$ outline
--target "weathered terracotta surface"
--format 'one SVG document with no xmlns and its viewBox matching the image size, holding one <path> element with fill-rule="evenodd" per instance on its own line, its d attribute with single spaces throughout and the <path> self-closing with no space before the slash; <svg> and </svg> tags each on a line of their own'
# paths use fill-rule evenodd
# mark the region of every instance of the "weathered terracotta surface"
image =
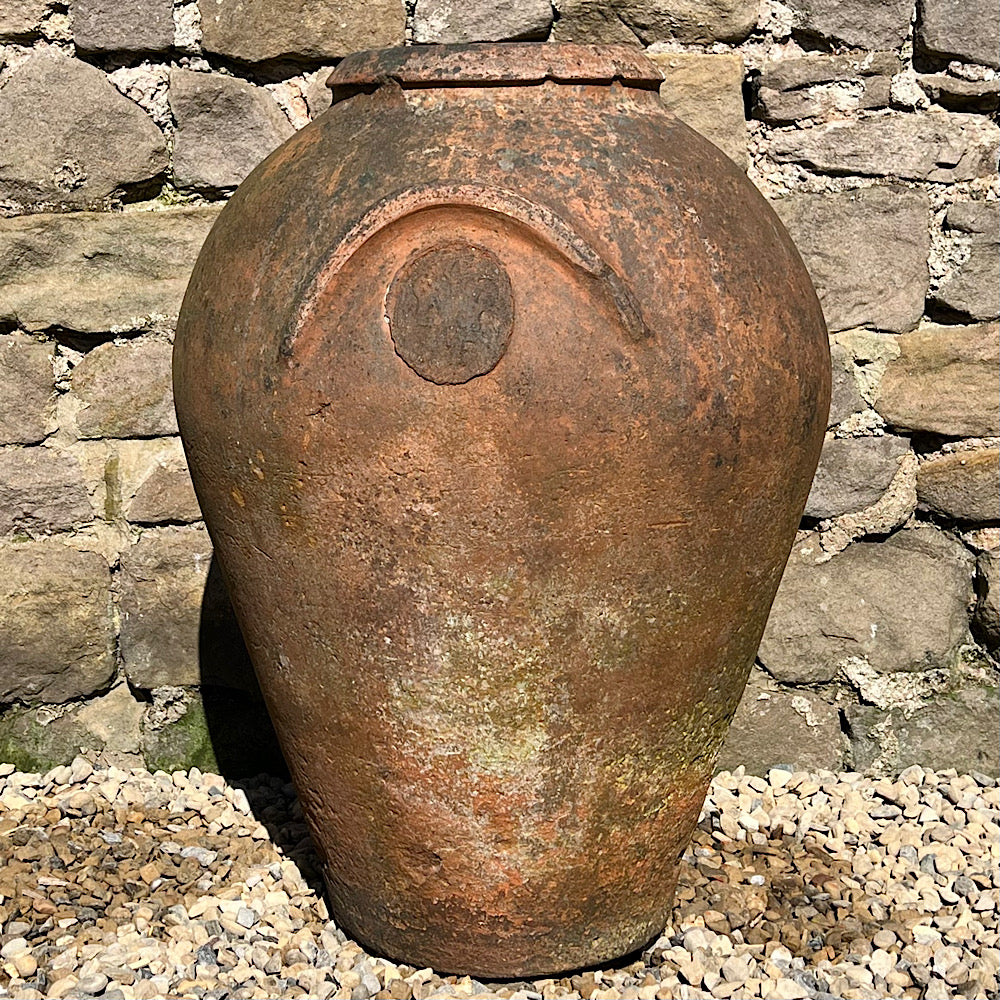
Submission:
<svg viewBox="0 0 1000 1000">
<path fill-rule="evenodd" d="M 245 181 L 211 232 L 191 281 L 175 341 L 175 388 L 179 419 L 199 497 L 324 867 L 334 917 L 360 941 L 400 961 L 489 977 L 536 974 L 599 962 L 645 944 L 669 916 L 676 860 L 692 833 L 714 761 L 747 676 L 818 460 L 828 406 L 829 358 L 821 311 L 800 259 L 773 213 L 734 164 L 659 106 L 657 70 L 628 47 L 475 46 L 367 54 L 346 60 L 332 76 L 336 106 L 278 150 Z"/>
</svg>

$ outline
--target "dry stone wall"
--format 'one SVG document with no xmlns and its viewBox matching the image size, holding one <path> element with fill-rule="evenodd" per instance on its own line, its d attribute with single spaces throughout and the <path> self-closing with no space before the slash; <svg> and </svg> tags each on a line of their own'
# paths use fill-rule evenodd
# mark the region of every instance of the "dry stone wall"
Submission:
<svg viewBox="0 0 1000 1000">
<path fill-rule="evenodd" d="M 1000 502 L 998 498 L 998 17 L 994 0 L 508 0 L 493 3 L 435 0 L 0 0 L 0 756 L 33 771 L 70 760 L 78 750 L 167 769 L 187 764 L 248 770 L 273 764 L 276 751 L 187 473 L 170 399 L 170 341 L 186 278 L 220 206 L 257 162 L 331 104 L 323 82 L 332 64 L 351 51 L 388 45 L 496 40 L 627 42 L 643 46 L 664 72 L 663 102 L 744 168 L 792 232 L 818 288 L 831 336 L 834 402 L 820 469 L 722 764 L 760 770 L 774 764 L 893 772 L 909 763 L 997 772 Z"/>
</svg>

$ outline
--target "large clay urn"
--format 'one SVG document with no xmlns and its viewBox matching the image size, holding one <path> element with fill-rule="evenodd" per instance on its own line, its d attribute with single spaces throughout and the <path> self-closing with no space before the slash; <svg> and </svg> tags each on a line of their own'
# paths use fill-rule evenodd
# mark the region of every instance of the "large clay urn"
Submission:
<svg viewBox="0 0 1000 1000">
<path fill-rule="evenodd" d="M 333 108 L 284 144 L 245 180 L 212 229 L 193 274 L 177 329 L 174 373 L 177 410 L 197 493 L 318 852 L 336 921 L 365 945 L 398 961 L 489 978 L 539 974 L 606 961 L 643 945 L 668 921 L 677 870 L 757 647 L 818 460 L 828 409 L 829 355 L 821 309 L 800 258 L 774 213 L 734 163 L 661 107 L 658 72 L 637 49 L 615 46 L 484 45 L 390 50 L 347 57 L 332 74 Z"/>
</svg>

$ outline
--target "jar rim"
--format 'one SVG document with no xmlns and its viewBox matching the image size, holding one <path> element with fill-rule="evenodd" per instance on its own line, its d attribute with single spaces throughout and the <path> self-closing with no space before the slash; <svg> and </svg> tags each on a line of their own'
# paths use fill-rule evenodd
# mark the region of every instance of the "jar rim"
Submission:
<svg viewBox="0 0 1000 1000">
<path fill-rule="evenodd" d="M 545 82 L 606 84 L 617 81 L 642 89 L 657 90 L 663 79 L 662 74 L 640 47 L 626 44 L 589 45 L 569 43 L 470 43 L 414 46 L 365 51 L 346 56 L 333 71 L 327 81 L 336 101 L 361 92 L 370 92 L 387 81 L 394 81 L 404 87 L 429 87 L 537 84 Z"/>
</svg>

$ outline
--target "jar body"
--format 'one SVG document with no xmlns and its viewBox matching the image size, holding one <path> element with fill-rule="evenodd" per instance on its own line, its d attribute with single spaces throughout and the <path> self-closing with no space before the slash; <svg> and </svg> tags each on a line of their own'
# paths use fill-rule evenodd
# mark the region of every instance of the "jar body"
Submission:
<svg viewBox="0 0 1000 1000">
<path fill-rule="evenodd" d="M 668 920 L 678 862 L 693 829 L 728 723 L 737 706 L 807 495 L 826 425 L 830 361 L 820 308 L 799 257 L 770 209 L 732 162 L 662 109 L 650 88 L 584 79 L 410 86 L 390 78 L 352 95 L 291 139 L 245 181 L 214 227 L 190 282 L 175 340 L 175 398 L 193 478 L 231 595 L 323 865 L 333 917 L 367 946 L 414 965 L 491 977 L 537 974 L 593 964 L 641 947 Z"/>
</svg>

